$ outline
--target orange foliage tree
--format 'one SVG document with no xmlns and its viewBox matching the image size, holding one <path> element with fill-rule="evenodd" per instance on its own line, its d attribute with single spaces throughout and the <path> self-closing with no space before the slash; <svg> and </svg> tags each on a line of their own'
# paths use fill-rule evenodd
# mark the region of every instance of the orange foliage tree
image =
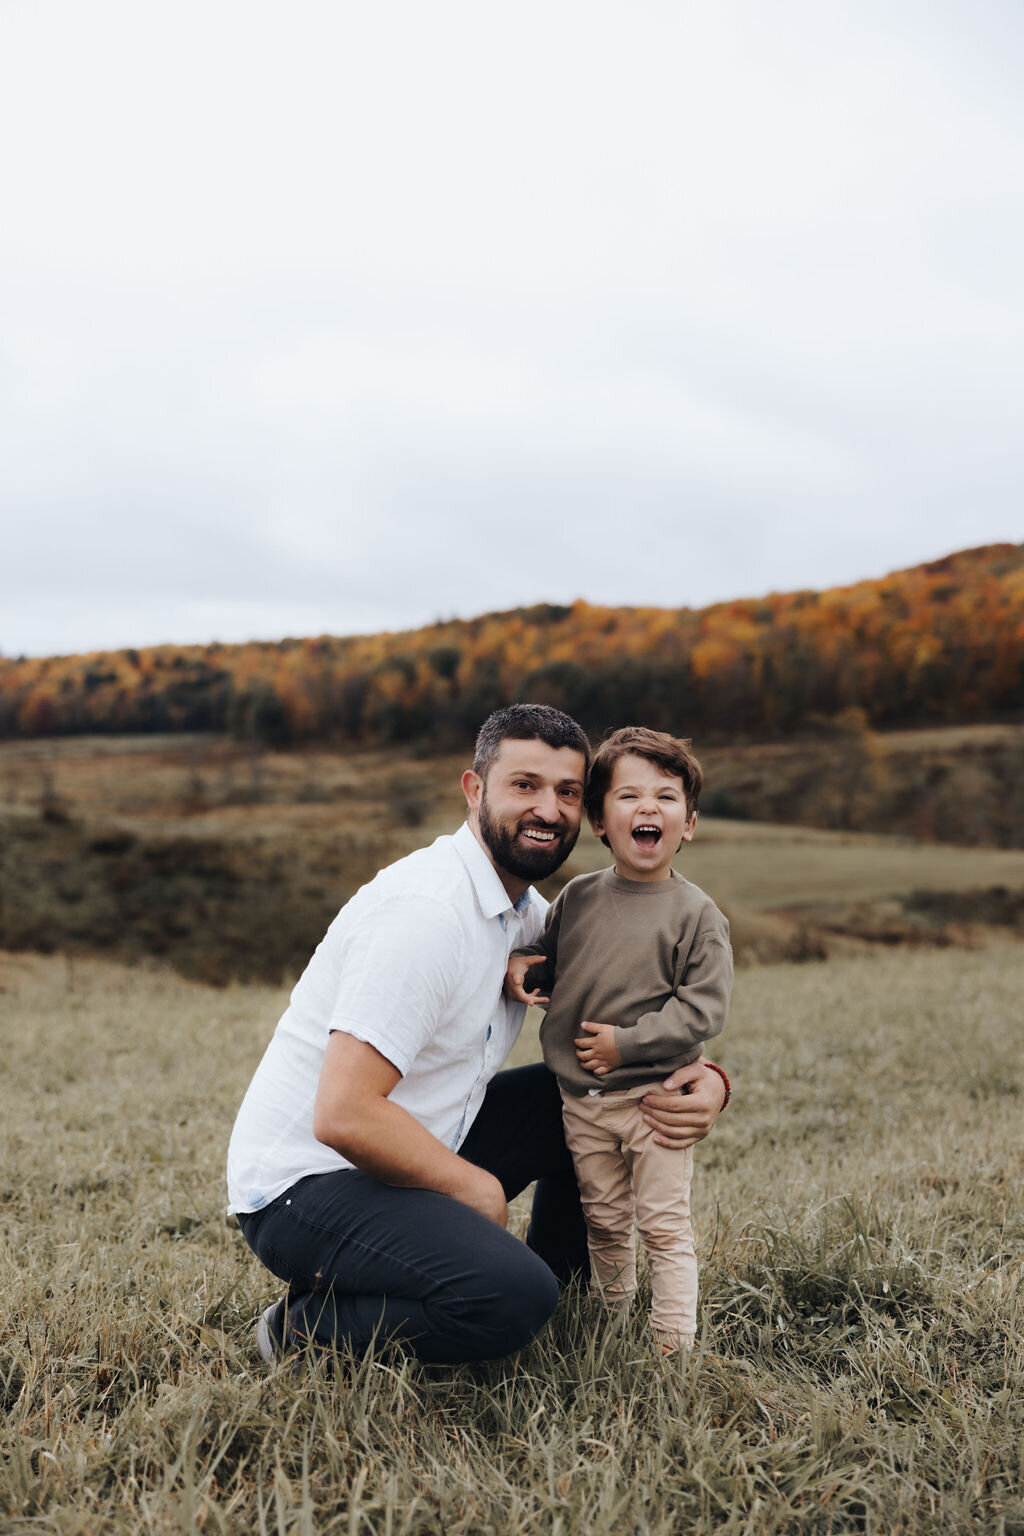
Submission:
<svg viewBox="0 0 1024 1536">
<path fill-rule="evenodd" d="M 715 739 L 781 735 L 821 717 L 858 709 L 871 727 L 1020 717 L 1024 690 L 1024 545 L 1003 544 L 963 552 L 877 580 L 819 593 L 801 591 L 713 605 L 703 610 L 542 604 L 397 634 L 296 639 L 238 645 L 164 646 L 73 656 L 0 660 L 0 737 L 98 732 L 219 731 L 281 744 L 304 741 L 465 743 L 488 710 L 520 696 L 554 704 L 573 713 L 593 735 L 631 720 Z"/>
</svg>

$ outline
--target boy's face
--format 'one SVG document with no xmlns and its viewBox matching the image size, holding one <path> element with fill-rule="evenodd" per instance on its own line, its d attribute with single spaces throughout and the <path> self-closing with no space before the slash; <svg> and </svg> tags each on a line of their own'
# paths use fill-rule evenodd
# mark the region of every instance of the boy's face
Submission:
<svg viewBox="0 0 1024 1536">
<path fill-rule="evenodd" d="M 616 872 L 623 878 L 636 881 L 654 881 L 669 879 L 671 862 L 682 842 L 692 840 L 697 820 L 696 812 L 689 812 L 681 778 L 667 774 L 653 762 L 633 754 L 625 754 L 615 762 L 611 783 L 604 799 L 601 817 L 591 819 L 595 835 L 607 837 L 614 857 Z"/>
</svg>

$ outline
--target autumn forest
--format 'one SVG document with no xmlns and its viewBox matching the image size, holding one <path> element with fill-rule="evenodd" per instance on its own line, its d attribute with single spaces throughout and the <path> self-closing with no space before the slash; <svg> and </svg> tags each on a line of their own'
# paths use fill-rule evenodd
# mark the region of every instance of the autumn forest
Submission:
<svg viewBox="0 0 1024 1536">
<path fill-rule="evenodd" d="M 597 607 L 582 600 L 565 607 L 545 604 L 436 624 L 411 632 L 239 644 L 169 645 L 63 657 L 0 659 L 0 738 L 106 733 L 213 731 L 274 745 L 314 741 L 366 745 L 421 741 L 443 748 L 463 745 L 488 710 L 519 696 L 570 710 L 595 737 L 612 725 L 633 720 L 723 741 L 780 738 L 856 708 L 874 728 L 1020 718 L 1024 687 L 1024 545 L 1000 544 L 963 552 L 879 579 L 821 592 L 797 591 L 691 609 Z"/>
</svg>

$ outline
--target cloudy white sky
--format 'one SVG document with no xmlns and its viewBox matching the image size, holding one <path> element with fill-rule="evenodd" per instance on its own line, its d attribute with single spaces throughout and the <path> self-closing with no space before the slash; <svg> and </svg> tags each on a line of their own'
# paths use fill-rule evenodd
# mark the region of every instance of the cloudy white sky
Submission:
<svg viewBox="0 0 1024 1536">
<path fill-rule="evenodd" d="M 1024 539 L 1024 204 L 1024 11 L 1016 0 L 527 0 L 512 6 L 457 0 L 5 0 L 0 9 L 0 285 L 0 653 L 45 653 L 150 643 L 393 629 L 542 600 L 700 605 L 724 597 L 854 581 L 977 543 Z"/>
</svg>

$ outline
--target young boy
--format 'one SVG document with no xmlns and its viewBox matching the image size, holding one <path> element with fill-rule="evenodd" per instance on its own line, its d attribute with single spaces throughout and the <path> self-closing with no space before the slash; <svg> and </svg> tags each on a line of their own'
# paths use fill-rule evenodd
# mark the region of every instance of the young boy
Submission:
<svg viewBox="0 0 1024 1536">
<path fill-rule="evenodd" d="M 626 1308 L 636 1289 L 634 1210 L 652 1275 L 652 1323 L 656 1345 L 665 1354 L 692 1345 L 696 1328 L 697 1275 L 689 1208 L 692 1152 L 659 1145 L 639 1101 L 673 1070 L 700 1057 L 704 1041 L 720 1033 L 725 1025 L 733 974 L 728 922 L 709 897 L 670 868 L 676 852 L 694 836 L 703 773 L 687 741 L 641 727 L 626 727 L 611 734 L 596 751 L 584 801 L 592 829 L 614 853 L 614 867 L 573 879 L 554 900 L 539 943 L 512 954 L 505 979 L 508 996 L 549 1007 L 541 1031 L 544 1060 L 560 1081 L 566 1139 L 573 1156 L 586 1219 L 592 1271 L 608 1305 Z M 528 970 L 536 988 L 524 990 Z"/>
</svg>

